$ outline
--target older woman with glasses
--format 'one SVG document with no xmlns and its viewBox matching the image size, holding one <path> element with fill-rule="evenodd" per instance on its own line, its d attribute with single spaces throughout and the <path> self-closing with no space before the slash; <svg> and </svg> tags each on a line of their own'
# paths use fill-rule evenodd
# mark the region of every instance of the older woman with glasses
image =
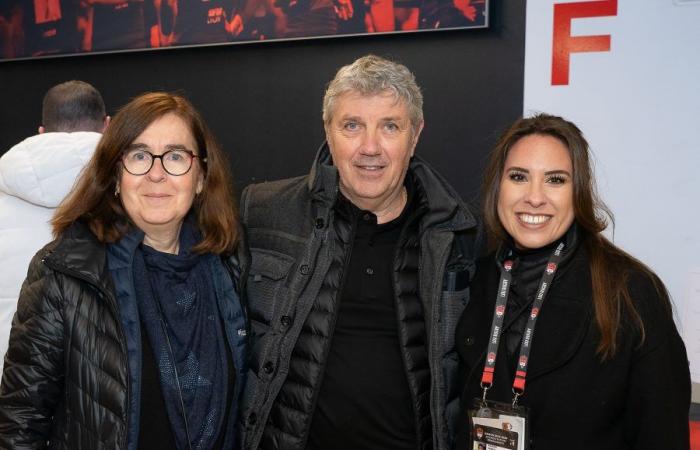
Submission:
<svg viewBox="0 0 700 450">
<path fill-rule="evenodd" d="M 148 93 L 134 99 L 115 116 L 99 144 L 91 162 L 52 220 L 56 239 L 39 252 L 30 265 L 14 320 L 0 388 L 0 448 L 123 449 L 234 449 L 237 403 L 246 371 L 246 324 L 237 283 L 245 262 L 226 159 L 196 109 L 183 97 L 164 93 Z"/>
</svg>

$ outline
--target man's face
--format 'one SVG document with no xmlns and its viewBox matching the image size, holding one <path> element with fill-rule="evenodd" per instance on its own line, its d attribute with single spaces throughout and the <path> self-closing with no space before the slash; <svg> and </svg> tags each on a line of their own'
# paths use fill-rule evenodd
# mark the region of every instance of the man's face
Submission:
<svg viewBox="0 0 700 450">
<path fill-rule="evenodd" d="M 423 126 L 422 122 L 414 132 L 409 118 L 408 107 L 404 102 L 396 102 L 394 95 L 389 92 L 372 96 L 365 96 L 351 91 L 340 96 L 336 101 L 331 121 L 326 126 L 326 135 L 333 161 L 339 172 L 340 178 L 340 191 L 357 207 L 374 212 L 390 207 L 392 203 L 400 199 L 405 175 Z"/>
</svg>

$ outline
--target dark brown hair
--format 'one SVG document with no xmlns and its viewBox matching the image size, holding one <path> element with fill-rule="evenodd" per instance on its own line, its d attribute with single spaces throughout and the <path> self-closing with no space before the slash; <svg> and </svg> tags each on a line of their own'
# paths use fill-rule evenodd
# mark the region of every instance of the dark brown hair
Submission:
<svg viewBox="0 0 700 450">
<path fill-rule="evenodd" d="M 73 190 L 57 210 L 52 221 L 54 236 L 58 236 L 77 220 L 84 220 L 100 242 L 114 243 L 135 226 L 128 216 L 115 192 L 117 183 L 122 170 L 121 159 L 124 150 L 155 120 L 167 114 L 176 114 L 187 124 L 195 140 L 200 158 L 195 159 L 202 167 L 204 180 L 202 192 L 195 199 L 192 210 L 196 215 L 203 238 L 192 250 L 199 252 L 211 252 L 217 254 L 230 254 L 235 248 L 238 237 L 238 224 L 237 211 L 232 191 L 232 182 L 226 158 L 201 116 L 189 101 L 178 95 L 160 92 L 141 94 L 124 106 L 112 119 L 96 149 L 95 153 L 78 180 Z"/>
<path fill-rule="evenodd" d="M 614 216 L 597 194 L 589 152 L 589 146 L 580 129 L 574 124 L 560 117 L 546 114 L 539 114 L 532 117 L 519 119 L 504 133 L 491 153 L 485 170 L 482 188 L 484 219 L 492 248 L 501 244 L 507 239 L 507 233 L 499 220 L 497 208 L 501 181 L 508 153 L 515 143 L 526 136 L 537 134 L 556 138 L 568 149 L 573 169 L 573 199 L 574 215 L 582 242 L 590 256 L 590 266 L 595 317 L 601 337 L 597 350 L 603 360 L 613 357 L 616 351 L 617 337 L 623 323 L 628 319 L 640 332 L 640 344 L 644 339 L 644 324 L 629 292 L 627 281 L 632 271 L 639 271 L 648 276 L 656 288 L 667 312 L 671 315 L 671 306 L 666 289 L 650 269 L 638 260 L 616 246 L 601 234 L 610 222 L 614 224 Z"/>
</svg>

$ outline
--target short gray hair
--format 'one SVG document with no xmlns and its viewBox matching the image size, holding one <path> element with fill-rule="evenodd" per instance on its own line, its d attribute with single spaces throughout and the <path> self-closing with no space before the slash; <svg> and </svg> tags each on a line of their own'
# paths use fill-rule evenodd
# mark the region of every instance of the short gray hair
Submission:
<svg viewBox="0 0 700 450">
<path fill-rule="evenodd" d="M 405 65 L 374 55 L 366 55 L 339 69 L 334 78 L 329 84 L 323 99 L 323 121 L 327 126 L 332 119 L 336 99 L 346 93 L 351 92 L 357 92 L 364 96 L 372 96 L 381 94 L 387 91 L 393 94 L 396 102 L 405 102 L 409 110 L 409 115 L 414 133 L 423 121 L 423 96 L 414 76 Z"/>
</svg>

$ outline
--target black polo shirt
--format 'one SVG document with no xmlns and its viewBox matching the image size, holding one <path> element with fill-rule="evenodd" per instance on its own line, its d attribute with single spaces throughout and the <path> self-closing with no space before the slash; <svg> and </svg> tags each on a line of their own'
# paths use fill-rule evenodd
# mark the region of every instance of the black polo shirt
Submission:
<svg viewBox="0 0 700 450">
<path fill-rule="evenodd" d="M 328 356 L 324 377 L 313 417 L 307 449 L 317 450 L 398 449 L 416 449 L 416 426 L 413 406 L 398 334 L 398 324 L 393 283 L 393 267 L 397 247 L 404 226 L 415 209 L 413 195 L 409 189 L 407 205 L 401 215 L 393 221 L 378 226 L 376 216 L 370 212 L 360 210 L 343 197 L 338 202 L 336 212 L 354 223 L 354 238 L 340 298 L 340 305 Z"/>
</svg>

